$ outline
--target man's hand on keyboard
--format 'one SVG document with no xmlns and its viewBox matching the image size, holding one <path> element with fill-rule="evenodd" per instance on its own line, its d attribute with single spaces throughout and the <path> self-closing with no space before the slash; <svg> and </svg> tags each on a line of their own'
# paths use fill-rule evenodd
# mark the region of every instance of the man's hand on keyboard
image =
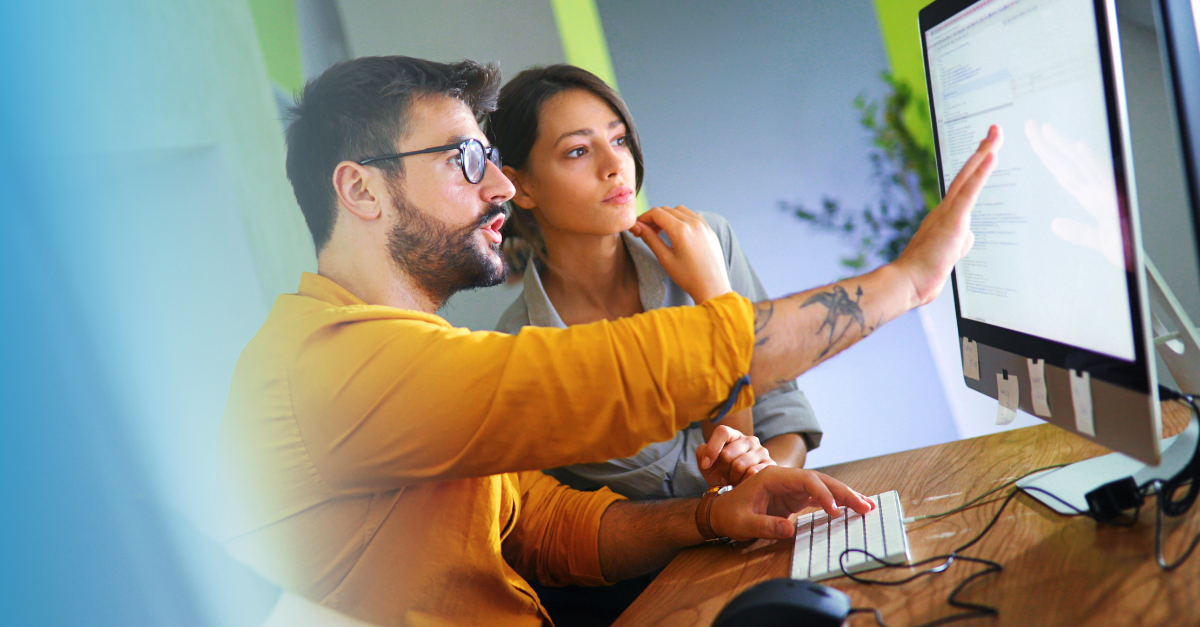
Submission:
<svg viewBox="0 0 1200 627">
<path fill-rule="evenodd" d="M 697 447 L 696 454 L 697 462 L 701 473 L 710 487 L 728 485 L 738 485 L 763 469 L 776 463 L 771 458 L 768 450 L 762 445 L 757 437 L 745 434 L 726 425 L 719 425 L 713 432 L 707 442 Z"/>
<path fill-rule="evenodd" d="M 870 500 L 839 481 L 816 471 L 775 466 L 770 466 L 761 470 L 727 493 L 718 497 L 712 502 L 711 519 L 712 531 L 736 541 L 756 538 L 777 539 L 792 538 L 796 529 L 786 516 L 809 507 L 819 506 L 832 516 L 839 515 L 838 506 L 845 506 L 861 514 L 869 512 L 874 506 Z"/>
</svg>

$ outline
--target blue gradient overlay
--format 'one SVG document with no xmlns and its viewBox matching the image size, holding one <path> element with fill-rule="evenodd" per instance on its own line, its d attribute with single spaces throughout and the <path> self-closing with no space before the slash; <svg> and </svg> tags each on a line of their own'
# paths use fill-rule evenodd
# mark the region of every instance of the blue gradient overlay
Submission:
<svg viewBox="0 0 1200 627">
<path fill-rule="evenodd" d="M 226 0 L 3 3 L 0 18 L 0 262 L 7 283 L 0 309 L 3 436 L 0 440 L 0 565 L 0 623 L 8 625 L 259 625 L 278 597 L 280 590 L 228 556 L 216 538 L 221 504 L 214 494 L 216 435 L 232 371 L 240 350 L 262 322 L 275 293 L 294 291 L 299 272 L 313 266 L 311 247 L 284 176 L 281 128 L 245 2 Z"/>
</svg>

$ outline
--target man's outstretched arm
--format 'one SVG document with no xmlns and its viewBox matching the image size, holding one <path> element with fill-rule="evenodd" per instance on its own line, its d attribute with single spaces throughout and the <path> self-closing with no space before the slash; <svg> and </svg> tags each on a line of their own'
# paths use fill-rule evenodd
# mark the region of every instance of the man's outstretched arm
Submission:
<svg viewBox="0 0 1200 627">
<path fill-rule="evenodd" d="M 756 394 L 766 393 L 859 341 L 883 324 L 915 307 L 932 301 L 939 293 L 954 265 L 971 248 L 970 214 L 979 193 L 994 168 L 996 154 L 1004 140 L 1000 128 L 993 126 L 975 153 L 963 167 L 940 204 L 929 213 L 899 259 L 864 275 L 771 301 L 757 302 L 755 325 L 756 346 L 749 374 Z M 710 293 L 721 291 L 707 287 L 717 282 L 705 279 L 716 272 L 707 269 L 712 252 L 690 244 L 701 239 L 676 238 L 674 232 L 695 228 L 694 221 L 700 218 L 689 212 L 654 209 L 639 217 L 639 222 L 650 228 L 633 230 L 649 244 L 673 278 L 699 302 Z M 669 248 L 654 233 L 664 230 L 683 245 Z"/>
<path fill-rule="evenodd" d="M 756 346 L 750 373 L 756 392 L 760 394 L 791 380 L 870 334 L 880 326 L 915 307 L 932 301 L 937 296 L 956 262 L 967 253 L 974 241 L 970 228 L 970 213 L 981 190 L 995 166 L 995 154 L 1003 142 L 1002 131 L 993 126 L 975 154 L 969 159 L 951 185 L 943 201 L 929 213 L 904 251 L 897 260 L 867 274 L 776 300 L 756 304 Z"/>
</svg>

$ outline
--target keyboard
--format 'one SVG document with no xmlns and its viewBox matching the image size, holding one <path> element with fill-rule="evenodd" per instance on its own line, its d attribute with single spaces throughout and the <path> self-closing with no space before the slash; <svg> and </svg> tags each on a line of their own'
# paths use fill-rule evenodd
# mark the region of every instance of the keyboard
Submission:
<svg viewBox="0 0 1200 627">
<path fill-rule="evenodd" d="M 897 491 L 890 491 L 870 498 L 877 506 L 864 516 L 844 507 L 840 508 L 842 514 L 833 519 L 823 510 L 799 516 L 796 521 L 796 533 L 791 575 L 792 579 L 815 581 L 844 575 L 838 559 L 846 549 L 863 549 L 880 558 L 892 563 L 908 563 L 911 559 L 908 538 L 903 522 L 903 513 Z M 880 563 L 858 551 L 846 555 L 843 561 L 846 571 L 854 573 L 881 567 Z"/>
</svg>

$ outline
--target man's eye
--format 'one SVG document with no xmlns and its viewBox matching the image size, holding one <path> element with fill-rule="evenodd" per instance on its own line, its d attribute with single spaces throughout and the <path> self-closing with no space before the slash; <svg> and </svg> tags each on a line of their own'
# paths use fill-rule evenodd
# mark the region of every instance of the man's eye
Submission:
<svg viewBox="0 0 1200 627">
<path fill-rule="evenodd" d="M 572 157 L 581 157 L 586 153 L 586 149 L 583 147 L 578 147 L 571 150 L 567 153 L 567 156 Z"/>
<path fill-rule="evenodd" d="M 461 167 L 462 161 L 461 154 L 456 154 L 451 156 L 449 160 L 449 164 L 455 167 Z"/>
</svg>

